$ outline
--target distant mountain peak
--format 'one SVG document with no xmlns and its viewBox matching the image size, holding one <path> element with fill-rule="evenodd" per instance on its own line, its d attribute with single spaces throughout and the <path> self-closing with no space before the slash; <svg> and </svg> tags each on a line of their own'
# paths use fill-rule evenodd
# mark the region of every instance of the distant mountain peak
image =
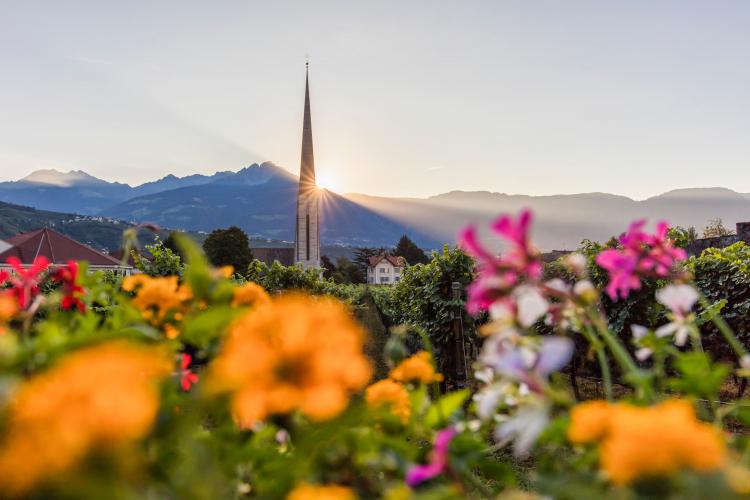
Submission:
<svg viewBox="0 0 750 500">
<path fill-rule="evenodd" d="M 66 173 L 53 169 L 41 169 L 33 172 L 20 180 L 22 182 L 51 185 L 62 187 L 69 187 L 77 184 L 88 183 L 103 183 L 107 182 L 90 175 L 82 170 L 71 170 Z"/>
<path fill-rule="evenodd" d="M 683 188 L 671 190 L 656 196 L 649 198 L 649 200 L 662 199 L 739 199 L 745 197 L 741 194 L 728 188 L 720 187 L 703 187 L 699 188 Z"/>
</svg>

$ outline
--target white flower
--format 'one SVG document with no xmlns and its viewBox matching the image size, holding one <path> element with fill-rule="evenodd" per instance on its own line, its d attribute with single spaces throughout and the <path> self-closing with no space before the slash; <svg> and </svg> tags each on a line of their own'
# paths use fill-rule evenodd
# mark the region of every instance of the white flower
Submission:
<svg viewBox="0 0 750 500">
<path fill-rule="evenodd" d="M 664 337 L 674 335 L 674 343 L 678 346 L 683 346 L 687 341 L 690 331 L 689 327 L 685 322 L 679 321 L 673 321 L 657 328 L 654 333 L 658 337 Z"/>
<path fill-rule="evenodd" d="M 692 286 L 684 284 L 680 284 L 676 285 L 672 284 L 661 289 L 656 292 L 656 297 L 657 301 L 669 308 L 677 317 L 682 317 L 689 312 L 698 300 L 699 296 L 697 290 Z"/>
<path fill-rule="evenodd" d="M 587 264 L 587 258 L 583 254 L 579 253 L 572 253 L 567 255 L 564 259 L 565 263 L 571 271 L 577 275 L 581 275 L 585 272 Z"/>
<path fill-rule="evenodd" d="M 544 315 L 548 311 L 549 305 L 547 301 L 536 287 L 523 285 L 518 287 L 514 292 L 517 309 L 517 317 L 520 324 L 527 328 L 531 326 Z"/>
<path fill-rule="evenodd" d="M 473 400 L 475 402 L 477 414 L 482 420 L 487 420 L 493 416 L 498 405 L 505 392 L 505 386 L 498 384 L 494 384 L 485 387 L 474 395 Z"/>
<path fill-rule="evenodd" d="M 546 403 L 538 404 L 530 404 L 519 409 L 516 414 L 498 426 L 495 432 L 495 438 L 500 444 L 514 440 L 514 454 L 518 457 L 523 457 L 527 455 L 539 436 L 547 426 L 549 422 L 549 409 Z"/>
<path fill-rule="evenodd" d="M 549 288 L 563 294 L 568 294 L 570 291 L 570 285 L 566 283 L 566 282 L 559 278 L 555 278 L 546 282 L 545 285 Z"/>
<path fill-rule="evenodd" d="M 631 325 L 631 331 L 636 342 L 637 345 L 641 339 L 647 335 L 649 330 L 645 327 L 640 325 Z M 653 350 L 649 348 L 645 347 L 641 347 L 635 353 L 636 357 L 639 361 L 643 361 L 649 358 L 653 354 Z"/>
</svg>

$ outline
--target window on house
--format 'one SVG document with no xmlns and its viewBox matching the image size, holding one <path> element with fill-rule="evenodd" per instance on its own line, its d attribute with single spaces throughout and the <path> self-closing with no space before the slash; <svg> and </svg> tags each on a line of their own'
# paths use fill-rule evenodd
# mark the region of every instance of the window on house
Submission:
<svg viewBox="0 0 750 500">
<path fill-rule="evenodd" d="M 388 272 L 388 268 L 386 267 L 381 267 L 380 269 L 380 273 L 386 273 Z"/>
<path fill-rule="evenodd" d="M 386 284 L 389 283 L 389 278 L 387 277 L 381 277 L 380 279 L 380 283 L 382 284 Z"/>
</svg>

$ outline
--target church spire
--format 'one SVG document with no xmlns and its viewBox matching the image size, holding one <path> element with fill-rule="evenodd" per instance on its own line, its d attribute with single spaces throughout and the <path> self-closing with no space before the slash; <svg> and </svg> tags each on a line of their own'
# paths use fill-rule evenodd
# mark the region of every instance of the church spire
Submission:
<svg viewBox="0 0 750 500">
<path fill-rule="evenodd" d="M 306 61 L 306 74 L 303 129 L 300 175 L 300 187 L 312 188 L 316 185 L 315 176 L 315 172 L 312 133 L 309 90 L 309 63 Z"/>
<path fill-rule="evenodd" d="M 295 263 L 305 268 L 314 267 L 320 267 L 320 232 L 318 198 L 319 193 L 316 186 L 313 147 L 310 104 L 309 87 L 309 63 L 306 63 L 305 95 L 300 173 L 297 201 L 295 238 Z"/>
</svg>

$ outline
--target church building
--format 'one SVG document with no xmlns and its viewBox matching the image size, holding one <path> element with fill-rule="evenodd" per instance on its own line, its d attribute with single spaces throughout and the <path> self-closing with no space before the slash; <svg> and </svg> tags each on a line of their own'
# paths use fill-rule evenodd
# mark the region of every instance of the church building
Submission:
<svg viewBox="0 0 750 500">
<path fill-rule="evenodd" d="M 308 65 L 306 62 L 306 77 L 303 124 L 301 160 L 296 212 L 295 249 L 294 262 L 303 268 L 320 267 L 320 231 L 319 208 L 319 193 L 316 183 L 313 147 L 308 75 L 309 71 Z"/>
</svg>

